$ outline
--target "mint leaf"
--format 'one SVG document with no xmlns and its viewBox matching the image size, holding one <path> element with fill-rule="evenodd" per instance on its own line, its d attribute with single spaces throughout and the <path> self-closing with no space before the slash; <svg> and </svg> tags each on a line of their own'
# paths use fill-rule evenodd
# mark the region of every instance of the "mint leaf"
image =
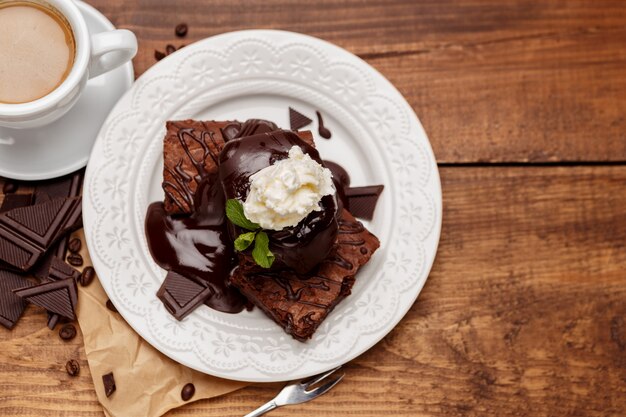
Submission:
<svg viewBox="0 0 626 417">
<path fill-rule="evenodd" d="M 273 254 L 269 249 L 269 239 L 267 235 L 264 231 L 259 231 L 256 235 L 254 248 L 252 254 L 254 261 L 259 265 L 264 268 L 270 268 L 275 258 Z"/>
<path fill-rule="evenodd" d="M 257 224 L 252 222 L 246 218 L 244 212 L 242 203 L 235 199 L 229 199 L 226 203 L 226 214 L 229 220 L 234 224 L 242 228 L 252 231 L 255 231 L 261 227 Z"/>
<path fill-rule="evenodd" d="M 249 233 L 244 233 L 239 235 L 234 242 L 234 246 L 237 251 L 242 251 L 248 248 L 255 239 L 256 233 L 257 232 L 247 232 Z"/>
</svg>

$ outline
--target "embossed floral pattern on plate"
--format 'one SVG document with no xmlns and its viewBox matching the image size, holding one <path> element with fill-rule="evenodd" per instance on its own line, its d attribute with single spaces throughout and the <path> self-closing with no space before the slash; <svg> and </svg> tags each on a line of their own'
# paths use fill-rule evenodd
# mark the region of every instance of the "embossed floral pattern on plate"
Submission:
<svg viewBox="0 0 626 417">
<path fill-rule="evenodd" d="M 421 291 L 435 256 L 441 224 L 441 192 L 436 163 L 427 138 L 414 112 L 394 87 L 370 66 L 344 50 L 320 40 L 295 33 L 262 30 L 235 32 L 210 38 L 188 46 L 161 61 L 143 75 L 115 107 L 100 132 L 86 173 L 84 211 L 87 242 L 102 285 L 128 323 L 146 340 L 169 357 L 199 371 L 230 379 L 264 382 L 295 379 L 327 370 L 354 358 L 382 339 L 404 315 Z M 173 319 L 154 295 L 165 274 L 149 256 L 143 232 L 145 210 L 160 182 L 161 141 L 166 120 L 207 114 L 232 100 L 248 100 L 253 101 L 265 96 L 284 101 L 284 112 L 293 100 L 331 116 L 336 130 L 331 141 L 318 141 L 323 156 L 340 162 L 347 158 L 350 172 L 364 172 L 363 164 L 367 165 L 368 179 L 386 185 L 375 218 L 367 226 L 381 238 L 381 248 L 359 273 L 353 293 L 330 314 L 311 341 L 304 344 L 293 340 L 258 310 L 230 316 L 202 306 L 180 323 Z"/>
</svg>

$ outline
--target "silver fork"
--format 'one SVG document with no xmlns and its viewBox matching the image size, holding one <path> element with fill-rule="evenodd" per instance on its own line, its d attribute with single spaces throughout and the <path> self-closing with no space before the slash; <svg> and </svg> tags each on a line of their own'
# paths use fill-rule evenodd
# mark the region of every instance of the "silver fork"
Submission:
<svg viewBox="0 0 626 417">
<path fill-rule="evenodd" d="M 337 376 L 325 382 L 327 378 L 340 369 L 340 366 L 329 371 L 298 382 L 294 382 L 284 387 L 275 398 L 252 412 L 243 417 L 258 417 L 278 407 L 302 403 L 312 400 L 322 395 L 327 392 L 340 382 L 345 375 L 345 373 Z M 310 390 L 308 389 L 312 386 L 324 382 L 324 384 Z"/>
</svg>

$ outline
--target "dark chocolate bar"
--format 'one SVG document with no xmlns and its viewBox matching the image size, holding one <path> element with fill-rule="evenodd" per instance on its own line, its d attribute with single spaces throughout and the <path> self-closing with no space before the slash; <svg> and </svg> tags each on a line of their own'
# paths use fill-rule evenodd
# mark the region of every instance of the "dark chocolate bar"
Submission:
<svg viewBox="0 0 626 417">
<path fill-rule="evenodd" d="M 30 286 L 31 284 L 26 278 L 10 271 L 0 269 L 0 324 L 8 329 L 12 329 L 22 315 L 26 306 L 26 302 L 21 298 L 14 294 L 13 290 Z"/>
<path fill-rule="evenodd" d="M 17 208 L 26 207 L 32 205 L 34 200 L 34 194 L 6 194 L 0 207 L 0 214 Z"/>
<path fill-rule="evenodd" d="M 55 242 L 65 234 L 77 228 L 81 223 L 81 198 L 57 198 L 43 203 L 21 208 L 14 209 L 0 215 L 0 260 L 26 272 L 35 265 Z"/>
<path fill-rule="evenodd" d="M 15 294 L 31 303 L 42 307 L 51 312 L 67 318 L 70 320 L 75 320 L 75 308 L 78 296 L 76 282 L 73 278 L 70 278 L 57 281 L 52 281 L 26 288 L 19 289 L 14 291 Z"/>
<path fill-rule="evenodd" d="M 157 292 L 157 296 L 163 303 L 166 308 L 176 319 L 181 320 L 185 317 L 212 295 L 213 291 L 210 287 L 201 285 L 194 281 L 182 275 L 172 271 L 169 271 L 163 283 Z"/>
</svg>

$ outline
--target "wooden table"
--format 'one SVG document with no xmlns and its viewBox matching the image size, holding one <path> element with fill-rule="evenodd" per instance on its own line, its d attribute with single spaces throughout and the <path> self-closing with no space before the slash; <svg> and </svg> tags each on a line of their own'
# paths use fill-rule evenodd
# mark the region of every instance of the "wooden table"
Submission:
<svg viewBox="0 0 626 417">
<path fill-rule="evenodd" d="M 620 0 L 504 1 L 499 0 L 309 1 L 93 0 L 94 4 L 118 26 L 135 31 L 141 48 L 134 64 L 138 76 L 154 63 L 154 49 L 163 50 L 169 42 L 177 46 L 223 32 L 247 28 L 277 28 L 306 33 L 335 43 L 362 57 L 391 80 L 412 105 L 424 125 L 440 165 L 444 199 L 443 230 L 437 259 L 423 293 L 402 322 L 378 345 L 348 365 L 346 379 L 329 394 L 310 404 L 272 412 L 271 416 L 304 415 L 329 416 L 626 416 L 626 3 Z M 101 416 L 79 337 L 67 344 L 43 326 L 44 314 L 31 308 L 13 333 L 0 328 L 0 416 Z M 248 388 L 222 398 L 201 401 L 171 412 L 171 416 L 240 416 L 273 396 L 272 389 Z M 83 371 L 77 380 L 67 377 L 62 367 L 70 355 L 80 355 Z M 174 38 L 174 25 L 187 21 L 190 33 L 184 40 Z"/>
</svg>

